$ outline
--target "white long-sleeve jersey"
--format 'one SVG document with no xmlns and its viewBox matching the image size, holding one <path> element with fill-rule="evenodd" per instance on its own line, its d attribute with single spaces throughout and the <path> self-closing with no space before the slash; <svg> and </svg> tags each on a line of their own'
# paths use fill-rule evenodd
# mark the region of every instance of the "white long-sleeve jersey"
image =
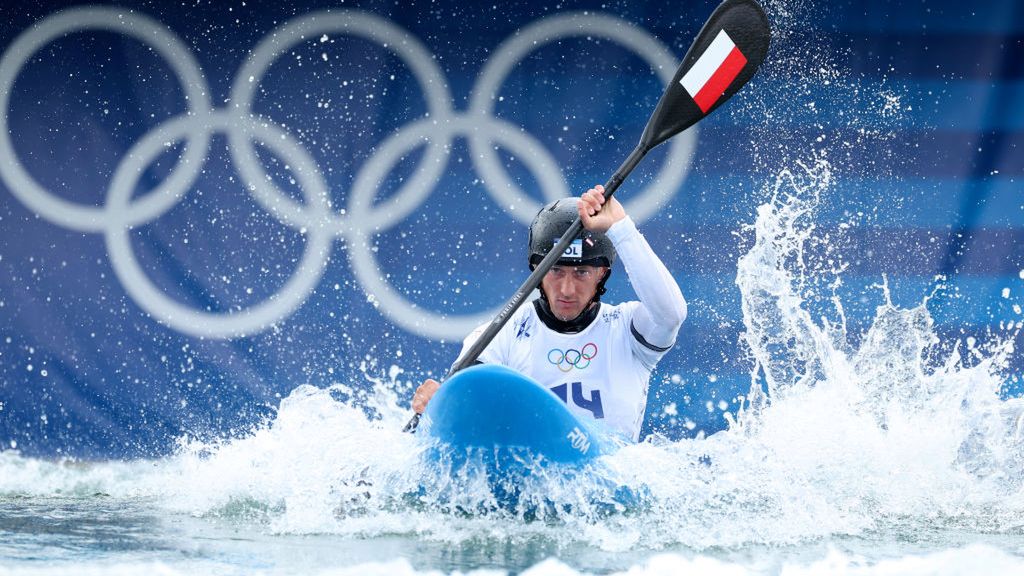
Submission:
<svg viewBox="0 0 1024 576">
<path fill-rule="evenodd" d="M 638 441 L 645 412 L 650 376 L 657 363 L 672 346 L 687 312 L 686 302 L 676 282 L 628 216 L 612 226 L 607 232 L 640 300 L 614 305 L 601 303 L 598 314 L 591 324 L 578 333 L 561 333 L 551 329 L 541 321 L 534 306 L 522 306 L 480 355 L 479 361 L 504 365 L 525 374 L 548 388 L 566 403 L 570 410 L 581 417 L 590 418 L 633 441 Z M 463 355 L 486 328 L 486 324 L 479 327 L 465 339 Z"/>
</svg>

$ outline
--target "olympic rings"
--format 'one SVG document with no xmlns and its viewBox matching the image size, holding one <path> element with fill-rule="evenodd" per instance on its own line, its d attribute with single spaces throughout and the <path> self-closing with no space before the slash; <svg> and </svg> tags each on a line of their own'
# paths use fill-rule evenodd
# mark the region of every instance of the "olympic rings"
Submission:
<svg viewBox="0 0 1024 576">
<path fill-rule="evenodd" d="M 588 343 L 579 350 L 571 348 L 564 351 L 558 348 L 554 348 L 549 351 L 547 357 L 549 363 L 557 366 L 560 371 L 564 372 L 568 372 L 575 368 L 581 370 L 586 369 L 597 355 L 598 351 L 596 344 L 592 343 Z"/>
<path fill-rule="evenodd" d="M 376 235 L 393 228 L 424 205 L 446 168 L 452 141 L 460 136 L 468 141 L 473 165 L 496 204 L 518 222 L 527 224 L 540 206 L 510 179 L 496 152 L 499 145 L 516 156 L 530 170 L 546 202 L 571 194 L 556 160 L 539 140 L 492 113 L 501 85 L 516 64 L 539 46 L 567 36 L 590 36 L 613 40 L 644 58 L 664 84 L 670 83 L 677 61 L 664 46 L 644 30 L 615 17 L 584 13 L 567 13 L 543 19 L 524 28 L 496 49 L 471 92 L 469 110 L 457 112 L 444 74 L 421 41 L 386 19 L 363 11 L 347 9 L 315 12 L 281 24 L 258 43 L 233 79 L 228 106 L 215 108 L 199 64 L 188 46 L 163 24 L 145 15 L 113 8 L 89 6 L 67 9 L 47 17 L 20 34 L 0 57 L 0 179 L 26 207 L 54 224 L 73 230 L 103 234 L 114 271 L 130 297 L 154 318 L 185 334 L 213 338 L 231 338 L 257 333 L 290 316 L 316 288 L 330 260 L 335 240 L 344 239 L 354 276 L 391 322 L 422 337 L 455 340 L 494 316 L 498 309 L 463 315 L 443 314 L 419 308 L 387 282 L 371 246 Z M 102 206 L 82 205 L 60 198 L 33 179 L 16 154 L 9 128 L 10 97 L 20 71 L 43 46 L 65 35 L 94 29 L 122 33 L 144 43 L 165 60 L 183 87 L 186 111 L 157 125 L 135 143 L 115 169 Z M 152 284 L 131 249 L 130 230 L 157 220 L 187 196 L 208 158 L 212 135 L 226 134 L 232 164 L 255 201 L 272 216 L 305 236 L 307 246 L 293 275 L 278 292 L 252 307 L 219 313 L 198 310 L 178 302 Z M 345 209 L 337 213 L 330 207 L 328 186 L 317 162 L 283 124 L 260 117 L 252 111 L 257 87 L 273 62 L 299 43 L 326 32 L 347 35 L 377 43 L 404 62 L 423 91 L 428 115 L 416 118 L 377 145 L 373 155 L 356 171 Z M 626 209 L 640 222 L 659 210 L 678 189 L 688 171 L 697 133 L 693 128 L 675 139 L 660 171 Z M 172 142 L 185 142 L 180 158 L 165 180 L 141 198 L 131 197 L 141 174 Z M 299 183 L 304 200 L 300 203 L 278 189 L 255 152 L 258 143 L 286 162 Z M 375 205 L 378 188 L 404 156 L 421 146 L 427 146 L 412 174 L 395 193 Z M 586 368 L 598 350 L 591 342 L 579 350 L 551 350 L 547 359 L 564 371 Z"/>
</svg>

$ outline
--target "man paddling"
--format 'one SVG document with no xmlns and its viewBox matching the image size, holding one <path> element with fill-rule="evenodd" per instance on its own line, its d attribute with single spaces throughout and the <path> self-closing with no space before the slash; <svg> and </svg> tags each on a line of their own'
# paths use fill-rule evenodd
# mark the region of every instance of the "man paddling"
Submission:
<svg viewBox="0 0 1024 576">
<path fill-rule="evenodd" d="M 479 362 L 505 365 L 532 378 L 558 395 L 579 417 L 592 418 L 634 442 L 638 440 L 645 411 L 650 374 L 661 357 L 671 348 L 688 309 L 677 283 L 626 214 L 620 203 L 613 197 L 605 206 L 604 187 L 597 185 L 578 198 L 566 198 L 544 206 L 530 225 L 529 262 L 532 270 L 579 216 L 585 228 L 541 281 L 541 297 L 530 306 L 521 307 L 479 356 Z M 629 278 L 640 300 L 611 305 L 600 302 L 616 256 L 621 257 Z M 417 414 L 422 413 L 441 384 L 428 378 L 415 392 L 412 404 Z M 463 355 L 487 327 L 486 323 L 466 337 Z"/>
</svg>

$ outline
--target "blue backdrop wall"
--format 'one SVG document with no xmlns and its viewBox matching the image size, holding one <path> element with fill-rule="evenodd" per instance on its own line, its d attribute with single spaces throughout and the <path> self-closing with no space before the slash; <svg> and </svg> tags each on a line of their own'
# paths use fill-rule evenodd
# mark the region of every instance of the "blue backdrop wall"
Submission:
<svg viewBox="0 0 1024 576">
<path fill-rule="evenodd" d="M 526 225 L 540 204 L 604 181 L 632 148 L 665 84 L 714 4 L 710 2 L 320 2 L 5 2 L 0 15 L 0 445 L 28 454 L 123 458 L 166 453 L 181 434 L 234 435 L 269 414 L 295 385 L 342 382 L 363 386 L 399 367 L 398 385 L 445 373 L 464 334 L 490 316 L 526 276 Z M 897 305 L 916 306 L 945 274 L 948 287 L 929 303 L 944 340 L 981 335 L 1019 317 L 1024 288 L 1024 106 L 1024 9 L 1019 2 L 768 2 L 776 37 L 768 61 L 749 86 L 720 111 L 648 157 L 619 194 L 688 296 L 691 318 L 654 378 L 646 429 L 677 437 L 720 430 L 751 381 L 740 343 L 742 320 L 735 282 L 736 261 L 750 242 L 748 225 L 775 174 L 801 158 L 828 157 L 837 178 L 815 221 L 847 263 L 842 294 L 853 333 L 867 325 L 882 296 L 875 285 L 886 276 Z M 609 287 L 615 300 L 633 297 L 620 267 Z M 1016 358 L 1006 382 L 1011 395 L 1023 362 Z"/>
</svg>

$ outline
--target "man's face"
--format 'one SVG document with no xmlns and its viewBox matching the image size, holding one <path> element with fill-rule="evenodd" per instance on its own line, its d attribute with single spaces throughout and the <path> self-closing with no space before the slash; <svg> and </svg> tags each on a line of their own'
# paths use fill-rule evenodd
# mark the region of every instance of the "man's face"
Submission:
<svg viewBox="0 0 1024 576">
<path fill-rule="evenodd" d="M 546 296 L 553 314 L 562 321 L 569 321 L 574 319 L 584 311 L 596 293 L 597 285 L 606 274 L 608 269 L 603 267 L 581 265 L 577 266 L 568 266 L 556 265 L 549 270 L 542 280 L 541 286 Z"/>
</svg>

